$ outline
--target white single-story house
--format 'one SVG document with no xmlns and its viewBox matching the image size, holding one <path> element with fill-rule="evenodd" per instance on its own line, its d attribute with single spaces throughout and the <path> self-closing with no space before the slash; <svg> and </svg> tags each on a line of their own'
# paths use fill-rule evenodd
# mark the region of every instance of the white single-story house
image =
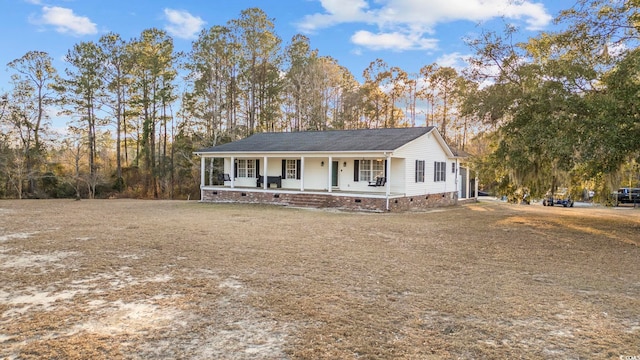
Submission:
<svg viewBox="0 0 640 360">
<path fill-rule="evenodd" d="M 201 157 L 201 202 L 233 202 L 264 203 L 296 206 L 331 207 L 344 209 L 378 211 L 398 211 L 456 204 L 462 201 L 476 201 L 477 181 L 469 168 L 464 166 L 465 156 L 448 146 L 435 127 L 400 128 L 267 133 L 258 133 L 241 140 L 200 150 L 195 153 Z"/>
</svg>

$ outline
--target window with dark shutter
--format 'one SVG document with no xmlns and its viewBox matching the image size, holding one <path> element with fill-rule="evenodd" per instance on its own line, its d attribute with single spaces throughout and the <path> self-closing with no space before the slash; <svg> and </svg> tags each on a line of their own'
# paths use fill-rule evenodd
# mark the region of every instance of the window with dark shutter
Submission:
<svg viewBox="0 0 640 360">
<path fill-rule="evenodd" d="M 416 160 L 415 163 L 415 182 L 424 182 L 425 180 L 425 161 L 423 160 Z"/>
<path fill-rule="evenodd" d="M 289 179 L 299 179 L 299 173 L 298 168 L 299 170 L 298 160 L 290 159 L 291 160 L 286 160 L 286 168 L 285 177 L 282 178 Z"/>
<path fill-rule="evenodd" d="M 259 163 L 256 159 L 239 159 L 237 161 L 236 168 L 237 170 L 233 173 L 239 178 L 256 178 L 258 173 L 257 167 Z"/>
<path fill-rule="evenodd" d="M 434 182 L 441 182 L 446 181 L 446 162 L 434 162 Z"/>
</svg>

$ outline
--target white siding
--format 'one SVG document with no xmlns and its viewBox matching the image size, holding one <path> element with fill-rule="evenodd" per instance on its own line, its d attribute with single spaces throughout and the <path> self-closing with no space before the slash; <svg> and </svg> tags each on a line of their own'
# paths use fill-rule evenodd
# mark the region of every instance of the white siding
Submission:
<svg viewBox="0 0 640 360">
<path fill-rule="evenodd" d="M 327 159 L 317 158 L 305 158 L 304 184 L 305 190 L 328 190 L 328 175 L 329 167 L 327 163 L 328 161 Z M 298 179 L 297 184 L 297 188 L 300 189 L 300 182 Z M 320 166 L 322 162 L 324 162 L 324 166 Z"/>
<path fill-rule="evenodd" d="M 413 181 L 413 176 L 409 179 L 407 177 L 406 166 L 409 166 L 406 159 L 400 158 L 391 158 L 391 166 L 390 185 L 390 189 L 391 193 L 402 194 L 406 193 L 406 185 L 407 179 Z"/>
<path fill-rule="evenodd" d="M 409 143 L 394 152 L 394 157 L 402 157 L 405 161 L 404 175 L 406 180 L 406 195 L 409 196 L 438 193 L 452 192 L 456 191 L 456 174 L 451 172 L 451 163 L 456 161 L 454 159 L 450 159 L 445 149 L 442 147 L 434 134 L 428 133 Z M 434 162 L 445 162 L 446 166 L 445 173 L 446 177 L 446 181 L 434 182 Z M 415 182 L 415 160 L 425 160 L 425 181 L 418 183 Z"/>
</svg>

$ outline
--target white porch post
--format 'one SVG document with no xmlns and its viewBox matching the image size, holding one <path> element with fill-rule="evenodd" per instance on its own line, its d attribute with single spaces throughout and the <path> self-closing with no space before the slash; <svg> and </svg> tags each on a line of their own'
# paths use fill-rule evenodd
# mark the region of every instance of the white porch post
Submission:
<svg viewBox="0 0 640 360">
<path fill-rule="evenodd" d="M 387 176 L 386 181 L 386 195 L 389 196 L 390 194 L 390 188 L 391 168 L 391 158 L 388 154 L 386 157 L 386 172 Z"/>
<path fill-rule="evenodd" d="M 332 191 L 332 156 L 329 156 L 328 161 L 327 167 L 328 171 L 328 178 L 327 176 L 328 182 L 328 192 L 331 193 Z"/>
<path fill-rule="evenodd" d="M 387 176 L 385 184 L 386 190 L 385 188 L 386 202 L 386 209 L 388 212 L 389 208 L 389 202 L 390 190 L 391 170 L 391 159 L 390 155 L 386 154 L 386 172 Z"/>
<path fill-rule="evenodd" d="M 231 188 L 234 188 L 235 186 L 235 175 L 234 177 L 235 171 L 235 157 L 233 156 L 231 156 L 230 173 L 231 184 Z"/>
<path fill-rule="evenodd" d="M 204 156 L 201 155 L 201 179 L 200 190 L 201 192 L 200 197 L 200 201 L 203 201 L 204 191 L 203 186 L 204 188 L 205 176 L 205 160 Z"/>
<path fill-rule="evenodd" d="M 201 156 L 201 181 L 200 188 L 202 189 L 205 185 L 205 157 L 203 156 Z"/>
<path fill-rule="evenodd" d="M 304 191 L 304 179 L 305 171 L 304 173 L 305 165 L 305 158 L 303 155 L 301 158 L 301 169 L 299 169 L 300 173 L 300 190 L 301 192 Z"/>
<path fill-rule="evenodd" d="M 460 179 L 459 172 L 460 167 L 459 164 L 458 160 L 456 157 L 455 164 L 454 178 L 455 182 L 455 189 L 456 195 L 458 199 L 461 198 L 461 192 L 462 188 L 461 187 L 465 185 L 458 180 Z"/>
<path fill-rule="evenodd" d="M 267 156 L 264 156 L 263 159 L 264 164 L 263 165 L 263 188 L 265 191 L 268 187 L 267 176 L 267 163 L 268 159 Z"/>
<path fill-rule="evenodd" d="M 466 183 L 464 184 L 466 192 L 466 198 L 470 198 L 471 192 L 470 184 L 471 180 L 471 172 L 469 168 L 465 168 L 466 176 Z"/>
</svg>

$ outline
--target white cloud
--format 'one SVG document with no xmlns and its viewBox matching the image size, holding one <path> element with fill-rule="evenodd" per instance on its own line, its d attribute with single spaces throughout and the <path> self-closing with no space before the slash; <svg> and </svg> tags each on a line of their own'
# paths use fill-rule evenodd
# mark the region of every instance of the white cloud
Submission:
<svg viewBox="0 0 640 360">
<path fill-rule="evenodd" d="M 451 67 L 455 69 L 459 72 L 468 67 L 467 59 L 471 58 L 473 56 L 470 54 L 462 54 L 458 52 L 453 53 L 445 54 L 436 59 L 435 63 L 442 67 Z"/>
<path fill-rule="evenodd" d="M 32 22 L 41 25 L 49 25 L 54 26 L 57 32 L 64 33 L 69 33 L 76 36 L 96 34 L 97 32 L 97 26 L 87 17 L 74 14 L 73 10 L 68 8 L 43 6 L 42 11 L 42 17 L 32 20 Z M 33 0 L 32 3 L 36 3 Z"/>
<path fill-rule="evenodd" d="M 375 0 L 319 0 L 325 11 L 305 16 L 298 25 L 299 29 L 304 32 L 313 32 L 323 28 L 346 23 L 376 25 L 379 30 L 377 34 L 362 30 L 355 32 L 351 41 L 359 41 L 359 45 L 375 49 L 389 48 L 389 40 L 394 39 L 402 42 L 394 49 L 415 49 L 434 48 L 434 39 L 425 38 L 425 34 L 433 34 L 436 25 L 456 21 L 484 22 L 500 17 L 524 22 L 528 30 L 541 30 L 552 21 L 552 16 L 548 14 L 543 4 L 535 2 L 535 0 Z M 405 42 L 410 40 L 411 44 Z"/>
<path fill-rule="evenodd" d="M 435 49 L 437 46 L 437 39 L 414 38 L 411 34 L 406 34 L 398 32 L 382 33 L 374 34 L 368 31 L 361 30 L 356 32 L 351 38 L 352 42 L 357 45 L 376 50 L 422 50 Z"/>
<path fill-rule="evenodd" d="M 520 19 L 524 17 L 526 18 L 525 22 L 528 24 L 527 29 L 532 31 L 543 30 L 553 19 L 551 15 L 547 13 L 543 4 L 538 3 L 522 2 L 507 8 L 504 14 L 505 17 L 510 18 Z"/>
<path fill-rule="evenodd" d="M 326 12 L 325 14 L 314 14 L 305 16 L 302 22 L 297 25 L 303 32 L 313 32 L 318 29 L 335 25 L 340 23 L 359 22 L 367 22 L 369 14 L 367 10 L 369 6 L 366 0 L 319 0 Z"/>
<path fill-rule="evenodd" d="M 622 43 L 613 43 L 609 42 L 606 46 L 606 48 L 602 51 L 606 50 L 608 55 L 614 58 L 616 58 L 620 56 L 625 54 L 625 52 L 629 49 L 627 45 Z"/>
<path fill-rule="evenodd" d="M 199 17 L 191 15 L 188 11 L 169 9 L 167 8 L 163 10 L 169 24 L 164 27 L 170 35 L 180 38 L 187 39 L 192 39 L 196 37 L 206 22 Z"/>
</svg>

